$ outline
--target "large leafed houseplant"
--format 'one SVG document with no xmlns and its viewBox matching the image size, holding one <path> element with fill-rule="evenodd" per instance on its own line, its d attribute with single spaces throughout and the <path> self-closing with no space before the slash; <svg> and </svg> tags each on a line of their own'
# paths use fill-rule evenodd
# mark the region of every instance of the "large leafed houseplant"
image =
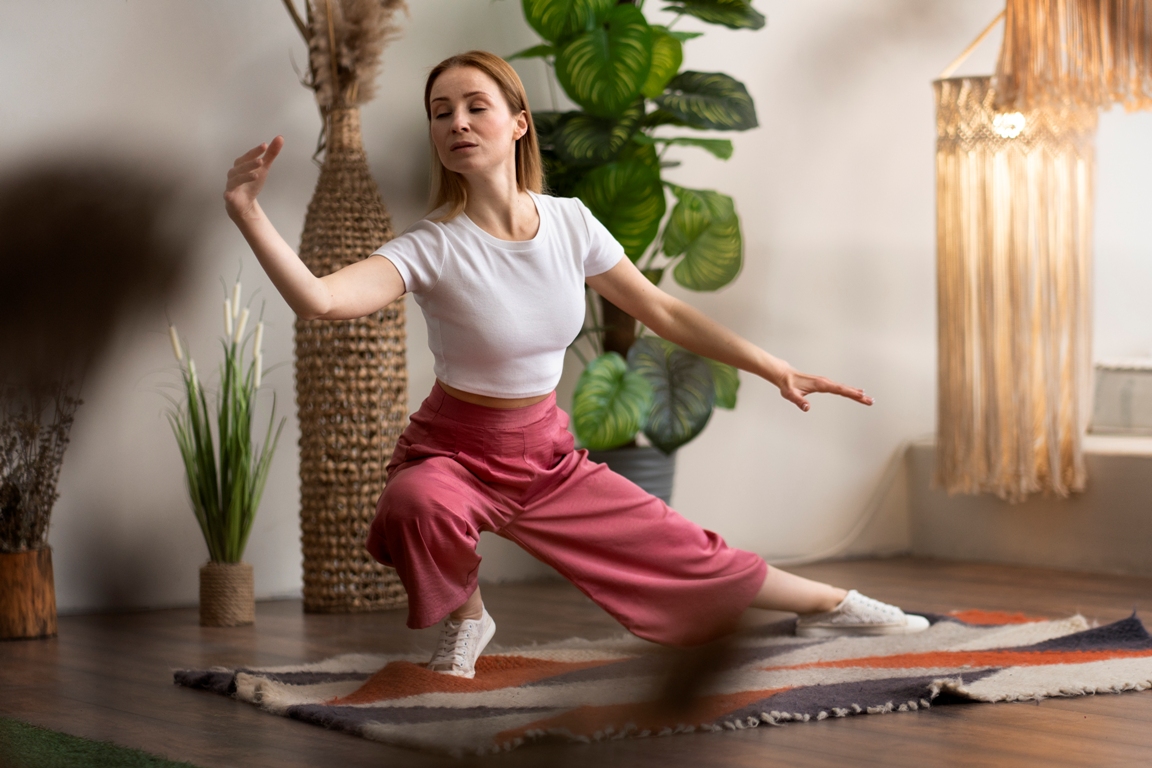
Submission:
<svg viewBox="0 0 1152 768">
<path fill-rule="evenodd" d="M 624 247 L 626 253 L 655 285 L 670 275 L 677 284 L 694 291 L 714 291 L 728 285 L 741 270 L 743 251 L 740 223 L 732 198 L 714 190 L 687 188 L 664 178 L 664 172 L 680 164 L 665 156 L 671 148 L 702 149 L 725 161 L 734 152 L 731 141 L 684 131 L 744 131 L 758 126 L 754 105 L 744 85 L 727 74 L 682 70 L 684 43 L 703 34 L 672 29 L 683 15 L 732 29 L 756 30 L 766 22 L 747 0 L 665 0 L 660 9 L 678 14 L 668 26 L 650 23 L 643 13 L 644 0 L 521 0 L 527 21 L 547 42 L 514 54 L 512 58 L 543 57 L 578 111 L 533 111 L 545 163 L 547 183 L 552 194 L 579 197 Z M 736 369 L 698 356 L 644 331 L 633 318 L 605 300 L 589 295 L 590 321 L 572 349 L 585 365 L 574 395 L 573 424 L 580 443 L 594 451 L 633 445 L 641 430 L 655 448 L 668 455 L 701 433 L 715 407 L 734 408 L 739 380 Z"/>
</svg>

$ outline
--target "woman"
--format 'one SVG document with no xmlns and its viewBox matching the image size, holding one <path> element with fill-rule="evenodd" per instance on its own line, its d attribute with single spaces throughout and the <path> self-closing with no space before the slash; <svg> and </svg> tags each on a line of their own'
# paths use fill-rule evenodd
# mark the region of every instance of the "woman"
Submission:
<svg viewBox="0 0 1152 768">
<path fill-rule="evenodd" d="M 729 632 L 747 607 L 797 612 L 797 633 L 815 635 L 904 633 L 922 630 L 928 620 L 848 591 L 786 573 L 681 517 L 661 501 L 575 450 L 566 415 L 554 403 L 563 357 L 584 321 L 584 283 L 664 338 L 702 355 L 758 375 L 778 387 L 783 397 L 807 412 L 809 393 L 829 393 L 872 405 L 863 391 L 798 371 L 649 283 L 580 200 L 545 196 L 537 141 L 523 86 L 511 66 L 491 53 L 473 51 L 446 59 L 429 73 L 425 93 L 433 160 L 433 211 L 365 260 L 321 278 L 314 277 L 261 211 L 256 198 L 284 141 L 279 136 L 239 157 L 228 174 L 225 206 L 276 287 L 300 318 L 350 319 L 373 313 L 409 291 L 424 311 L 437 383 L 398 441 L 366 546 L 377 560 L 395 567 L 409 594 L 409 627 L 422 628 L 446 619 L 429 669 L 472 678 L 476 659 L 496 631 L 477 586 L 479 533 L 487 530 L 514 541 L 563 574 L 637 636 L 671 645 L 697 645 Z"/>
</svg>

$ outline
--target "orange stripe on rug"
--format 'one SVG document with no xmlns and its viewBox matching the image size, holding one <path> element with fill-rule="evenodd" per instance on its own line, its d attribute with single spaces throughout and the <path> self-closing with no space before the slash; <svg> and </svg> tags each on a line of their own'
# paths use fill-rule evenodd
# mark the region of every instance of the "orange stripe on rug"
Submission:
<svg viewBox="0 0 1152 768">
<path fill-rule="evenodd" d="M 350 694 L 327 701 L 327 705 L 371 704 L 426 693 L 463 693 L 480 692 L 518 686 L 568 672 L 616 663 L 623 659 L 606 659 L 582 662 L 566 662 L 510 655 L 480 656 L 476 663 L 476 677 L 471 679 L 434 672 L 421 665 L 404 661 L 391 662 L 375 673 L 359 688 Z"/>
<path fill-rule="evenodd" d="M 906 668 L 934 668 L 1036 666 L 1066 664 L 1079 664 L 1108 660 L 1152 657 L 1152 649 L 1137 650 L 1038 651 L 995 650 L 985 651 L 944 651 L 855 658 L 807 663 L 798 665 L 761 668 L 766 671 L 824 668 L 868 668 L 883 669 Z"/>
<path fill-rule="evenodd" d="M 714 722 L 727 714 L 753 703 L 793 689 L 789 687 L 776 688 L 700 697 L 689 708 L 672 710 L 658 702 L 652 701 L 600 706 L 581 706 L 555 716 L 535 721 L 520 727 L 498 733 L 492 741 L 498 745 L 522 737 L 528 732 L 540 730 L 563 730 L 575 737 L 590 737 L 610 729 L 619 731 L 629 724 L 641 731 L 656 731 L 684 724 L 695 725 Z"/>
</svg>

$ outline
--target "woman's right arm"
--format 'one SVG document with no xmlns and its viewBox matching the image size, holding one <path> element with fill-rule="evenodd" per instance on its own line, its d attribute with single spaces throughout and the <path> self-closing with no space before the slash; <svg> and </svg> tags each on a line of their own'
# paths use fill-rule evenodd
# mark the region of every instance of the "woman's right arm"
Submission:
<svg viewBox="0 0 1152 768">
<path fill-rule="evenodd" d="M 238 158 L 229 172 L 224 198 L 228 214 L 240 230 L 272 282 L 296 314 L 303 319 L 350 319 L 368 315 L 386 306 L 405 292 L 404 282 L 397 268 L 387 258 L 367 258 L 321 278 L 315 276 L 273 226 L 256 199 L 264 184 L 271 164 L 284 145 L 284 139 L 278 135 L 271 143 L 259 145 Z"/>
</svg>

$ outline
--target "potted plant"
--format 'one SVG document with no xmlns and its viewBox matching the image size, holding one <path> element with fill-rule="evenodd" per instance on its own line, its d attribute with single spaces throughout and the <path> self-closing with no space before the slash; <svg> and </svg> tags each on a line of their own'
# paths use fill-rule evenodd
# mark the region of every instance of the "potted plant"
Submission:
<svg viewBox="0 0 1152 768">
<path fill-rule="evenodd" d="M 200 568 L 200 622 L 202 626 L 236 626 L 254 623 L 255 613 L 253 574 L 251 565 L 241 560 L 285 418 L 275 425 L 275 393 L 263 446 L 253 445 L 252 430 L 256 395 L 261 386 L 263 322 L 258 322 L 253 335 L 244 335 L 250 312 L 248 308 L 240 309 L 241 285 L 237 281 L 229 298 L 224 299 L 224 359 L 220 367 L 220 384 L 210 413 L 208 399 L 191 356 L 186 359 L 175 326 L 169 326 L 171 343 L 181 371 L 183 399 L 168 415 L 184 464 L 186 482 L 191 504 L 209 551 L 209 561 Z M 251 340 L 251 360 L 244 361 Z M 215 439 L 212 430 L 213 421 L 216 425 Z"/>
<path fill-rule="evenodd" d="M 0 395 L 0 639 L 53 637 L 58 631 L 51 549 L 47 544 L 50 514 L 58 495 L 57 482 L 75 411 L 81 402 L 75 394 L 76 388 L 71 379 L 63 379 L 48 385 L 29 388 L 8 385 Z"/>
<path fill-rule="evenodd" d="M 663 172 L 680 164 L 664 156 L 673 147 L 699 148 L 727 161 L 734 149 L 728 139 L 662 133 L 664 127 L 739 132 L 758 126 L 754 105 L 744 85 L 726 74 L 681 70 L 684 43 L 702 34 L 671 29 L 684 14 L 732 29 L 760 29 L 766 21 L 746 0 L 667 0 L 663 8 L 678 14 L 667 26 L 649 23 L 642 12 L 643 0 L 523 0 L 524 16 L 545 41 L 509 58 L 542 57 L 578 110 L 533 112 L 551 192 L 580 198 L 623 246 L 627 255 L 655 285 L 669 273 L 677 284 L 694 291 L 714 291 L 729 284 L 741 270 L 743 253 L 740 223 L 732 198 L 713 190 L 690 189 L 663 179 Z M 576 387 L 572 409 L 575 436 L 593 455 L 666 500 L 670 495 L 675 450 L 701 433 L 715 407 L 734 408 L 739 380 L 734 368 L 701 357 L 642 330 L 636 320 L 607 301 L 589 294 L 590 320 L 572 348 L 585 367 Z M 642 432 L 652 446 L 637 446 L 636 437 Z"/>
</svg>

